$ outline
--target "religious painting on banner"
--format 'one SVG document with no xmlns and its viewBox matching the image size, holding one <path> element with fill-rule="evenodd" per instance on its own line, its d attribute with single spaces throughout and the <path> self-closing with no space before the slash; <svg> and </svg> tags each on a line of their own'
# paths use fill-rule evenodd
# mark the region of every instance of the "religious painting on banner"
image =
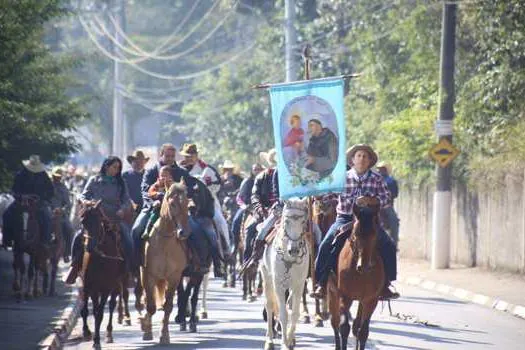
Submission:
<svg viewBox="0 0 525 350">
<path fill-rule="evenodd" d="M 345 183 L 346 161 L 345 150 L 345 120 L 343 110 L 343 102 L 344 80 L 340 77 L 271 85 L 270 92 L 273 124 L 278 163 L 279 190 L 281 198 L 285 199 L 290 197 L 316 195 L 329 192 L 339 192 L 343 190 Z"/>
</svg>

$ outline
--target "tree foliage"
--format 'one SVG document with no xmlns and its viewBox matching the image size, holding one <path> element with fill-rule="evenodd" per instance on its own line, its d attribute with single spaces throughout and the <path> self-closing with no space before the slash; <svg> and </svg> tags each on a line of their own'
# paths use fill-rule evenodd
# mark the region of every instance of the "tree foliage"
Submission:
<svg viewBox="0 0 525 350">
<path fill-rule="evenodd" d="M 63 131 L 72 130 L 78 121 L 85 117 L 78 99 L 70 98 L 66 93 L 66 88 L 74 83 L 69 78 L 68 72 L 79 60 L 67 56 L 51 54 L 50 49 L 44 42 L 45 27 L 47 22 L 66 14 L 64 1 L 54 0 L 31 1 L 27 0 L 1 0 L 0 5 L 0 162 L 0 189 L 4 190 L 9 188 L 13 173 L 20 168 L 22 159 L 26 159 L 30 154 L 39 154 L 44 161 L 55 161 L 77 149 L 77 143 L 70 137 L 64 136 Z"/>
</svg>

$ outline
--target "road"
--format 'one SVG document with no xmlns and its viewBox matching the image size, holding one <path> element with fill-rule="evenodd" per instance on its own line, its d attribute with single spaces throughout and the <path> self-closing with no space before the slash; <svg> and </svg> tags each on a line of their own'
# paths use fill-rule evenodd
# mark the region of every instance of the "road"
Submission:
<svg viewBox="0 0 525 350">
<path fill-rule="evenodd" d="M 388 308 L 379 305 L 374 315 L 370 333 L 370 348 L 389 349 L 522 349 L 525 341 L 525 320 L 487 308 L 401 284 L 398 288 L 403 297 L 392 304 L 393 316 L 389 315 Z M 131 326 L 116 325 L 114 331 L 115 344 L 103 344 L 103 349 L 143 349 L 151 347 L 158 349 L 262 349 L 264 344 L 265 324 L 261 319 L 262 298 L 252 303 L 241 300 L 241 293 L 239 289 L 221 288 L 219 281 L 211 280 L 208 305 L 210 319 L 200 321 L 198 333 L 194 334 L 179 331 L 178 324 L 172 323 L 170 327 L 172 345 L 168 346 L 158 346 L 159 325 L 162 312 L 157 313 L 154 331 L 154 341 L 144 342 L 137 318 L 138 314 L 133 312 Z M 297 331 L 297 349 L 333 349 L 333 333 L 327 321 L 324 328 L 314 328 L 313 325 L 299 324 Z M 66 349 L 90 349 L 92 344 L 81 340 L 81 320 L 79 320 L 66 345 Z M 105 329 L 107 314 L 102 328 Z M 91 330 L 93 330 L 91 317 Z"/>
</svg>

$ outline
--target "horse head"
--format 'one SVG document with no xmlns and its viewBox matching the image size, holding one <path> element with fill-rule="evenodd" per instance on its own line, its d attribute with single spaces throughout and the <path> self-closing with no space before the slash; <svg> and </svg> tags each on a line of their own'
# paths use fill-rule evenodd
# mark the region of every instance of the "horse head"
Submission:
<svg viewBox="0 0 525 350">
<path fill-rule="evenodd" d="M 181 182 L 172 184 L 171 186 L 165 194 L 161 208 L 161 217 L 167 217 L 174 226 L 174 231 L 176 227 L 177 237 L 180 238 L 188 237 L 191 232 L 188 213 L 189 200 L 187 196 L 187 187 L 182 179 Z"/>
<path fill-rule="evenodd" d="M 96 201 L 86 201 L 82 202 L 82 207 L 80 211 L 80 222 L 86 231 L 91 235 L 96 237 L 100 236 L 103 227 L 104 215 L 102 211 L 101 204 L 101 200 Z"/>
<path fill-rule="evenodd" d="M 357 258 L 356 268 L 359 273 L 365 273 L 373 269 L 374 265 L 374 254 L 376 247 L 377 236 L 379 228 L 379 216 L 380 206 L 379 201 L 376 197 L 366 196 L 361 196 L 356 201 L 353 207 L 354 224 L 352 234 L 352 241 L 358 257 Z"/>
<path fill-rule="evenodd" d="M 282 240 L 287 239 L 287 243 L 285 249 L 286 253 L 292 257 L 297 258 L 303 254 L 306 246 L 306 242 L 304 239 L 304 235 L 308 230 L 307 224 L 308 214 L 308 200 L 306 199 L 295 199 L 285 200 L 283 209 L 281 226 Z"/>
</svg>

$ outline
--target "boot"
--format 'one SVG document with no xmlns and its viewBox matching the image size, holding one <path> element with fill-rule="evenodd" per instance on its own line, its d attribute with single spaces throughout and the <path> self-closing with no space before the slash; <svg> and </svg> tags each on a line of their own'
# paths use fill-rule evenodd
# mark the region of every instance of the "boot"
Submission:
<svg viewBox="0 0 525 350">
<path fill-rule="evenodd" d="M 391 290 L 391 286 L 389 282 L 387 282 L 384 287 L 379 298 L 379 300 L 389 300 L 398 299 L 400 296 L 400 294 L 396 291 Z"/>
<path fill-rule="evenodd" d="M 325 298 L 326 294 L 326 287 L 321 284 L 317 284 L 315 290 L 309 295 L 312 297 L 316 299 L 321 299 Z"/>
<path fill-rule="evenodd" d="M 67 273 L 64 282 L 66 284 L 71 285 L 75 284 L 77 278 L 80 274 L 83 266 L 87 266 L 87 262 L 89 261 L 89 254 L 85 254 L 87 258 L 84 256 L 84 253 L 78 257 L 73 257 L 70 268 Z M 83 263 L 85 262 L 86 264 Z"/>
<path fill-rule="evenodd" d="M 214 268 L 214 276 L 217 278 L 223 278 L 224 276 L 224 274 L 221 268 L 221 262 L 219 258 L 214 258 L 213 260 L 215 261 L 213 262 Z"/>
<path fill-rule="evenodd" d="M 252 254 L 249 260 L 249 262 L 246 268 L 248 270 L 256 269 L 258 265 L 259 260 L 262 258 L 264 251 L 266 243 L 265 240 L 256 240 L 254 246 Z"/>
</svg>

